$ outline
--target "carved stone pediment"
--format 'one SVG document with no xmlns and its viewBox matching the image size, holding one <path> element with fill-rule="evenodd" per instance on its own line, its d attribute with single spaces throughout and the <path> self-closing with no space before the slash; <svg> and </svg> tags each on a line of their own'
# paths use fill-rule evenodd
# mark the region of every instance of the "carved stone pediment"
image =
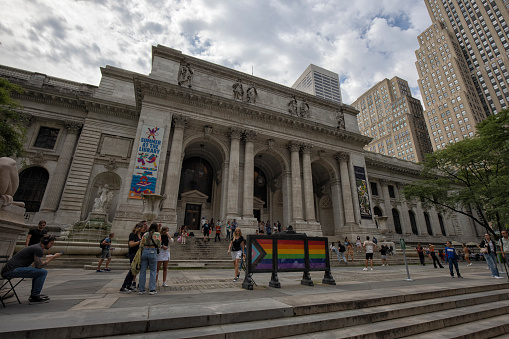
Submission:
<svg viewBox="0 0 509 339">
<path fill-rule="evenodd" d="M 184 202 L 196 203 L 200 203 L 203 204 L 207 202 L 208 196 L 204 194 L 197 190 L 193 190 L 181 194 L 181 200 Z"/>
<path fill-rule="evenodd" d="M 253 196 L 253 208 L 256 209 L 262 209 L 265 203 L 264 201 L 258 198 Z"/>
</svg>

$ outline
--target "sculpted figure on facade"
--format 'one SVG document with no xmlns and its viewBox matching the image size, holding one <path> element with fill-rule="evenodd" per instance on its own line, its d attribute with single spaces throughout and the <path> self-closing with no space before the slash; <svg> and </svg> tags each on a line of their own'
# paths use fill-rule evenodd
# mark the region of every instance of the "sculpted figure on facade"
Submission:
<svg viewBox="0 0 509 339">
<path fill-rule="evenodd" d="M 190 66 L 190 64 L 184 61 L 181 64 L 178 77 L 178 85 L 181 86 L 186 86 L 190 88 L 192 87 L 193 73 L 194 73 Z"/>
<path fill-rule="evenodd" d="M 297 101 L 294 95 L 293 96 L 292 94 L 291 99 L 288 104 L 288 112 L 293 115 L 298 115 L 297 109 L 298 109 Z"/>
<path fill-rule="evenodd" d="M 342 109 L 338 110 L 340 111 L 336 111 L 337 129 L 341 129 L 344 130 L 345 128 L 345 122 L 344 113 Z"/>
<path fill-rule="evenodd" d="M 248 88 L 246 93 L 247 95 L 247 102 L 250 103 L 256 103 L 256 99 L 258 95 L 257 92 L 256 88 L 255 88 L 253 83 L 252 82 L 249 88 Z"/>
<path fill-rule="evenodd" d="M 300 116 L 307 118 L 310 116 L 309 111 L 309 106 L 304 98 L 300 105 Z"/>
<path fill-rule="evenodd" d="M 108 212 L 108 211 L 110 207 L 114 192 L 109 189 L 109 185 L 107 184 L 106 183 L 103 187 L 98 190 L 97 198 L 95 198 L 94 203 L 92 210 L 94 212 L 100 212 L 104 213 Z"/>
<path fill-rule="evenodd" d="M 236 83 L 234 83 L 232 87 L 234 99 L 235 100 L 243 101 L 244 90 L 243 89 L 242 80 L 240 79 L 238 79 Z"/>
<path fill-rule="evenodd" d="M 0 197 L 3 201 L 4 205 L 8 205 L 13 204 L 19 206 L 24 207 L 24 202 L 13 202 L 13 196 L 18 188 L 19 182 L 19 178 L 15 160 L 7 157 L 2 157 L 0 160 Z"/>
</svg>

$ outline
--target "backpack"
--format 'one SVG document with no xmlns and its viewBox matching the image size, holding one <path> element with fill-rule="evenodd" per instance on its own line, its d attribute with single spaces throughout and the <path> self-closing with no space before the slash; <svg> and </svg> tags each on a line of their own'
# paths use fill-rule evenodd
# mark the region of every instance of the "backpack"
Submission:
<svg viewBox="0 0 509 339">
<path fill-rule="evenodd" d="M 104 238 L 100 243 L 99 245 L 101 249 L 105 249 L 107 245 L 103 245 L 104 240 L 108 239 L 106 238 Z"/>
<path fill-rule="evenodd" d="M 343 252 L 345 252 L 345 247 L 341 244 L 339 244 L 338 247 L 338 251 L 342 253 Z"/>
</svg>

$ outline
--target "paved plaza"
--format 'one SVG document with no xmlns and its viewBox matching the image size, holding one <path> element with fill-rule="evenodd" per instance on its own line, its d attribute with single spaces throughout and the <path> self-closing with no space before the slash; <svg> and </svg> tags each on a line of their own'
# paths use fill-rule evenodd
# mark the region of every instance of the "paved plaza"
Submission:
<svg viewBox="0 0 509 339">
<path fill-rule="evenodd" d="M 476 262 L 471 266 L 461 263 L 460 270 L 465 279 L 451 278 L 447 269 L 434 269 L 432 265 L 420 266 L 408 266 L 413 283 L 405 281 L 406 275 L 405 265 L 382 267 L 377 265 L 373 271 L 363 271 L 360 266 L 333 268 L 332 273 L 337 285 L 333 286 L 322 284 L 323 272 L 312 272 L 311 276 L 316 285 L 312 287 L 300 285 L 302 273 L 280 273 L 279 278 L 282 287 L 278 289 L 269 287 L 270 274 L 255 274 L 253 278 L 257 284 L 252 291 L 241 289 L 241 281 L 233 283 L 233 269 L 172 270 L 168 272 L 170 288 L 159 287 L 158 295 L 120 294 L 119 290 L 126 271 L 98 272 L 79 269 L 50 269 L 43 292 L 52 298 L 48 304 L 31 305 L 27 302 L 31 284 L 30 280 L 21 283 L 17 290 L 22 302 L 21 306 L 11 298 L 6 308 L 0 309 L 0 333 L 9 331 L 97 324 L 124 324 L 138 321 L 164 317 L 169 319 L 194 314 L 216 314 L 235 305 L 238 311 L 272 309 L 274 305 L 312 302 L 319 302 L 333 296 L 337 300 L 347 300 L 399 293 L 413 293 L 439 287 L 444 289 L 451 288 L 507 283 L 507 279 L 491 279 L 489 270 L 484 262 Z"/>
</svg>

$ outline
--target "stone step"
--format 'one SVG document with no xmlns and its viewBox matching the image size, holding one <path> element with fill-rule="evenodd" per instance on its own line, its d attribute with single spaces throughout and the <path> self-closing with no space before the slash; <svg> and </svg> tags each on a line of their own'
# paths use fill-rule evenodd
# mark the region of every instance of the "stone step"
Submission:
<svg viewBox="0 0 509 339">
<path fill-rule="evenodd" d="M 375 338 L 394 338 L 403 335 L 425 332 L 429 330 L 490 317 L 509 311 L 509 289 L 454 295 L 445 297 L 428 299 L 429 294 L 423 293 L 413 295 L 423 300 L 404 302 L 396 295 L 376 301 L 384 305 L 363 308 L 371 300 L 358 300 L 349 304 L 343 303 L 341 310 L 329 311 L 331 305 L 315 304 L 311 307 L 294 307 L 292 312 L 286 308 L 272 308 L 270 312 L 260 313 L 255 310 L 223 314 L 221 318 L 210 322 L 220 321 L 217 325 L 199 327 L 204 321 L 197 315 L 192 317 L 188 316 L 184 319 L 171 319 L 179 322 L 172 324 L 168 323 L 152 324 L 149 330 L 158 332 L 130 336 L 130 338 L 227 338 L 231 337 L 246 338 L 277 338 L 295 336 L 290 338 Z M 172 329 L 183 324 L 189 324 L 190 328 Z M 460 291 L 447 291 L 454 294 Z M 360 336 L 350 335 L 359 332 Z M 309 337 L 306 333 L 313 333 Z"/>
<path fill-rule="evenodd" d="M 442 329 L 405 337 L 407 339 L 438 339 L 443 338 L 460 339 L 472 339 L 495 338 L 501 339 L 509 337 L 509 315 L 505 314 L 465 324 L 447 327 Z"/>
</svg>

